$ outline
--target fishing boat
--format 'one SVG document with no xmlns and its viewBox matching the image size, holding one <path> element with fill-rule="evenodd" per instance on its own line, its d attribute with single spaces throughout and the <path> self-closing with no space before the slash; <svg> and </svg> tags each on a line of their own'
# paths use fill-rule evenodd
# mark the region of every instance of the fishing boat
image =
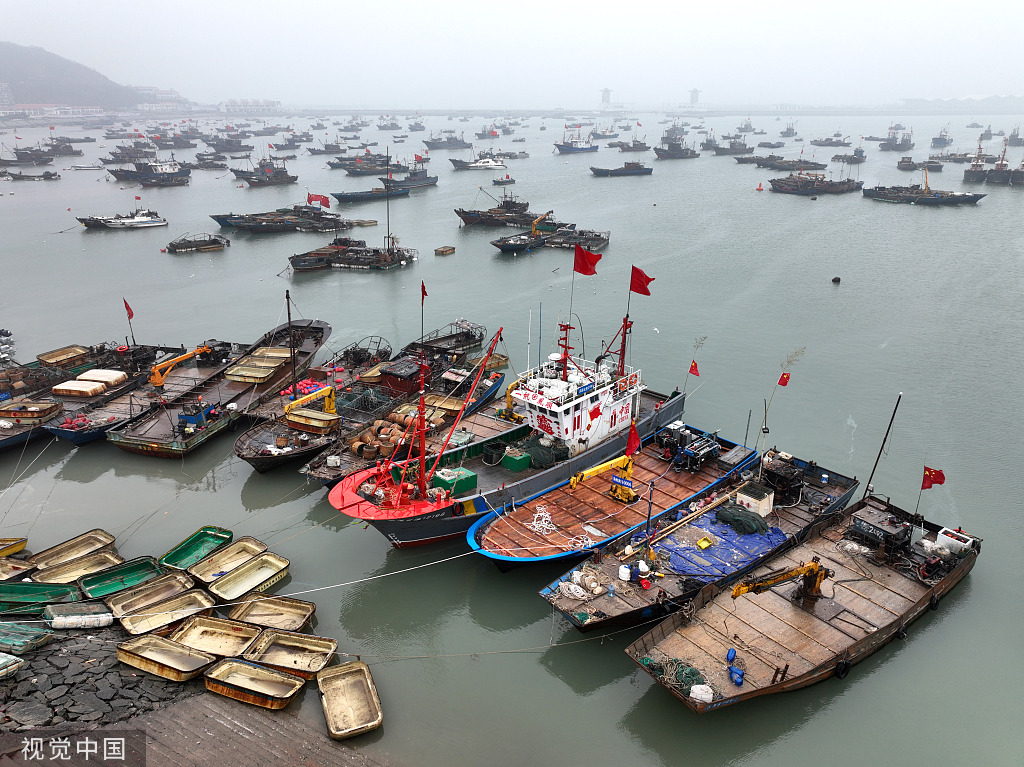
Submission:
<svg viewBox="0 0 1024 767">
<path fill-rule="evenodd" d="M 179 595 L 193 588 L 194 583 L 191 578 L 181 572 L 168 572 L 133 587 L 113 593 L 103 598 L 103 602 L 117 620 L 128 613 L 141 612 L 150 605 Z"/>
<path fill-rule="evenodd" d="M 168 243 L 166 250 L 171 253 L 196 252 L 210 252 L 223 249 L 230 246 L 230 239 L 222 235 L 205 233 L 190 235 L 186 234 Z"/>
<path fill-rule="evenodd" d="M 132 344 L 118 347 L 116 354 L 120 361 L 109 362 L 111 370 L 94 370 L 79 374 L 79 378 L 105 384 L 103 388 L 71 392 L 69 388 L 73 382 L 64 382 L 59 390 L 69 392 L 62 397 L 64 404 L 62 414 L 45 423 L 43 428 L 49 433 L 78 445 L 105 438 L 107 431 L 129 424 L 141 418 L 158 406 L 190 391 L 214 374 L 223 359 L 236 356 L 245 346 L 211 340 L 189 352 L 183 348 L 151 347 Z M 123 380 L 119 383 L 109 374 L 120 369 Z"/>
<path fill-rule="evenodd" d="M 424 139 L 423 142 L 429 150 L 448 149 L 468 149 L 472 148 L 472 143 L 465 140 L 463 133 L 456 136 L 454 131 L 443 131 L 438 135 L 433 135 L 428 139 Z"/>
<path fill-rule="evenodd" d="M 450 161 L 453 165 L 455 170 L 490 170 L 505 169 L 507 166 L 499 159 L 488 157 L 479 157 L 471 161 L 460 160 L 450 157 Z"/>
<path fill-rule="evenodd" d="M 59 565 L 101 550 L 112 549 L 115 539 L 113 535 L 101 529 L 96 528 L 32 555 L 26 560 L 36 568 L 43 569 Z"/>
<path fill-rule="evenodd" d="M 832 677 L 844 679 L 854 665 L 871 656 L 892 640 L 905 638 L 913 622 L 932 609 L 971 571 L 980 554 L 982 540 L 959 529 L 953 530 L 895 506 L 888 499 L 868 495 L 840 514 L 819 520 L 797 546 L 757 568 L 732 587 L 705 586 L 692 601 L 692 608 L 678 611 L 625 649 L 628 656 L 691 710 L 702 713 L 761 696 L 803 688 Z"/>
<path fill-rule="evenodd" d="M 8 173 L 7 176 L 13 181 L 48 181 L 59 180 L 62 178 L 58 173 L 50 171 L 45 171 L 40 174 Z"/>
<path fill-rule="evenodd" d="M 157 409 L 130 423 L 107 431 L 106 438 L 121 449 L 139 454 L 166 458 L 184 456 L 230 426 L 233 422 L 275 395 L 284 381 L 305 371 L 331 334 L 331 325 L 319 320 L 300 320 L 291 322 L 286 323 L 270 331 L 245 350 L 240 359 L 226 358 L 204 382 L 168 402 L 160 403 Z M 289 318 L 291 306 L 290 297 L 286 295 Z"/>
<path fill-rule="evenodd" d="M 749 154 L 754 152 L 753 148 L 747 145 L 744 139 L 731 139 L 727 147 L 720 145 L 712 147 L 716 156 L 721 156 L 725 155 L 729 156 L 743 154 Z"/>
<path fill-rule="evenodd" d="M 37 434 L 43 431 L 42 425 L 54 418 L 61 412 L 63 405 L 60 401 L 49 399 L 8 399 L 0 402 L 0 449 L 9 448 L 27 441 Z"/>
<path fill-rule="evenodd" d="M 156 186 L 173 185 L 177 182 L 187 184 L 191 172 L 189 168 L 184 167 L 172 157 L 169 161 L 159 161 L 152 157 L 131 157 L 132 168 L 109 168 L 107 172 L 111 174 L 117 180 L 124 183 L 138 183 L 148 186 Z"/>
<path fill-rule="evenodd" d="M 175 682 L 185 682 L 199 675 L 218 660 L 216 656 L 190 648 L 159 635 L 144 635 L 131 638 L 117 645 L 117 659 L 124 664 Z"/>
<path fill-rule="evenodd" d="M 600 168 L 591 166 L 590 170 L 592 171 L 593 175 L 600 177 L 649 175 L 653 174 L 653 168 L 648 167 L 639 162 L 626 162 L 622 167 L 612 169 Z"/>
<path fill-rule="evenodd" d="M 982 193 L 965 193 L 942 190 L 931 189 L 928 185 L 926 176 L 925 185 L 895 186 L 888 187 L 880 186 L 862 189 L 864 197 L 884 202 L 931 206 L 954 206 L 964 204 L 974 205 L 986 195 Z"/>
<path fill-rule="evenodd" d="M 338 202 L 343 203 L 365 202 L 375 200 L 400 198 L 409 196 L 411 188 L 397 187 L 389 185 L 388 186 L 361 191 L 345 192 L 334 192 L 330 193 Z"/>
<path fill-rule="evenodd" d="M 992 168 L 988 170 L 985 180 L 987 184 L 1002 184 L 1006 185 L 1010 184 L 1011 176 L 1011 171 L 1009 163 L 1006 158 L 1008 143 L 1008 139 L 1004 139 L 1004 147 L 1001 155 Z"/>
<path fill-rule="evenodd" d="M 769 179 L 771 191 L 780 193 L 806 196 L 821 194 L 841 194 L 859 191 L 863 186 L 863 181 L 848 179 L 833 180 L 824 178 L 824 174 L 808 173 L 791 174 L 784 178 Z"/>
<path fill-rule="evenodd" d="M 387 235 L 385 247 L 367 247 L 365 241 L 345 237 L 337 238 L 328 245 L 305 253 L 297 254 L 289 257 L 289 265 L 296 271 L 308 271 L 332 268 L 339 268 L 377 270 L 388 270 L 403 267 L 419 259 L 417 249 L 400 246 L 396 237 Z M 399 193 L 407 195 L 409 190 L 395 190 Z"/>
<path fill-rule="evenodd" d="M 913 149 L 915 145 L 912 140 L 912 133 L 907 132 L 900 134 L 901 129 L 893 126 L 890 130 L 886 139 L 879 142 L 879 149 L 883 151 L 894 151 L 905 152 Z"/>
<path fill-rule="evenodd" d="M 0 538 L 0 557 L 10 557 L 24 550 L 27 545 L 27 538 L 23 537 L 12 537 L 8 538 Z"/>
<path fill-rule="evenodd" d="M 353 737 L 378 728 L 382 724 L 383 716 L 379 697 L 368 666 L 360 661 L 353 661 L 321 670 L 317 674 L 317 681 L 330 738 L 337 740 Z"/>
<path fill-rule="evenodd" d="M 515 184 L 516 180 L 507 173 L 504 178 L 498 178 L 492 179 L 492 184 L 496 186 L 505 186 Z"/>
<path fill-rule="evenodd" d="M 693 441 L 685 445 L 680 455 L 680 472 L 667 474 L 662 449 L 656 441 L 658 434 L 650 435 L 645 446 L 638 439 L 620 456 L 577 473 L 569 479 L 533 497 L 525 497 L 499 514 L 489 513 L 482 516 L 468 529 L 467 538 L 471 550 L 488 558 L 502 571 L 526 564 L 578 559 L 604 547 L 613 539 L 633 533 L 646 525 L 648 532 L 657 526 L 663 516 L 730 482 L 731 478 L 755 460 L 756 451 L 703 432 L 697 432 Z M 653 487 L 657 483 L 659 488 L 658 506 L 654 506 Z M 643 503 L 644 490 L 650 490 L 649 503 Z M 682 422 L 664 428 L 678 430 Z"/>
<path fill-rule="evenodd" d="M 829 137 L 825 138 L 813 139 L 808 142 L 813 146 L 828 147 L 843 147 L 850 146 L 852 142 L 849 139 L 849 137 L 843 138 Z"/>
<path fill-rule="evenodd" d="M 531 251 L 538 248 L 543 247 L 546 241 L 546 235 L 528 232 L 524 232 L 506 236 L 496 239 L 489 243 L 503 253 L 519 253 Z"/>
<path fill-rule="evenodd" d="M 267 158 L 259 161 L 255 166 L 250 169 L 241 168 L 231 169 L 232 174 L 252 187 L 280 185 L 296 182 L 298 177 L 288 173 L 285 161 L 281 159 Z"/>
<path fill-rule="evenodd" d="M 632 323 L 626 316 L 615 338 L 621 337 L 617 366 L 607 364 L 611 351 L 595 361 L 572 357 L 569 336 L 572 324 L 561 323 L 560 351 L 525 373 L 506 390 L 506 404 L 493 418 L 507 426 L 481 441 L 446 452 L 447 442 L 431 455 L 428 471 L 425 435 L 425 401 L 421 392 L 417 430 L 418 458 L 401 463 L 386 463 L 347 475 L 330 491 L 329 502 L 344 514 L 370 523 L 398 549 L 464 535 L 479 514 L 494 511 L 501 513 L 518 502 L 562 483 L 578 472 L 621 453 L 632 420 L 641 439 L 680 417 L 685 397 L 676 392 L 669 396 L 648 392 L 639 369 L 626 365 L 626 338 Z M 438 477 L 436 473 L 446 465 L 460 468 Z M 506 459 L 509 446 L 519 452 Z M 500 330 L 487 351 L 492 354 Z M 459 425 L 457 419 L 448 435 Z M 535 431 L 544 437 L 529 436 Z"/>
<path fill-rule="evenodd" d="M 75 217 L 79 222 L 88 229 L 135 229 L 167 226 L 169 221 L 159 216 L 158 212 L 148 209 L 138 208 L 127 214 L 117 214 L 110 216 L 97 216 Z"/>
<path fill-rule="evenodd" d="M 215 551 L 230 543 L 233 537 L 232 531 L 216 526 L 208 525 L 202 527 L 187 538 L 175 546 L 158 560 L 161 565 L 178 570 L 186 570 Z"/>
<path fill-rule="evenodd" d="M 559 154 L 591 152 L 595 152 L 599 149 L 598 145 L 593 143 L 590 135 L 583 137 L 578 130 L 574 133 L 568 133 L 564 135 L 562 142 L 555 142 L 554 144 Z"/>
<path fill-rule="evenodd" d="M 298 631 L 310 621 L 315 612 L 316 605 L 314 603 L 287 597 L 266 595 L 258 592 L 253 592 L 240 597 L 228 613 L 228 618 L 268 628 L 290 631 Z"/>
<path fill-rule="evenodd" d="M 620 152 L 644 152 L 649 151 L 651 147 L 645 143 L 643 139 L 634 137 L 630 142 L 620 142 L 618 147 Z"/>
<path fill-rule="evenodd" d="M 412 189 L 438 185 L 438 176 L 430 176 L 420 161 L 415 167 L 409 169 L 408 174 L 403 178 L 399 179 L 393 178 L 391 175 L 378 179 L 384 184 L 385 188 L 400 189 Z"/>
<path fill-rule="evenodd" d="M 761 563 L 796 545 L 819 520 L 839 514 L 851 499 L 858 485 L 856 480 L 773 448 L 757 463 L 749 464 L 729 486 L 705 490 L 693 501 L 682 501 L 653 523 L 620 538 L 603 551 L 591 554 L 588 559 L 543 588 L 539 594 L 581 631 L 634 625 L 666 616 L 683 607 L 708 583 L 725 584 L 735 580 Z M 657 440 L 664 461 L 673 463 L 684 438 L 684 429 L 662 431 Z"/>
<path fill-rule="evenodd" d="M 247 703 L 274 710 L 284 708 L 301 689 L 305 682 L 303 678 L 245 661 L 228 658 L 220 661 L 204 672 L 204 681 L 207 690 Z"/>
<path fill-rule="evenodd" d="M 189 648 L 218 657 L 238 657 L 247 651 L 261 633 L 261 629 L 253 625 L 215 617 L 198 615 L 189 617 L 169 635 L 169 639 Z"/>
<path fill-rule="evenodd" d="M 1024 186 L 1024 159 L 1022 159 L 1021 164 L 1015 169 L 1011 170 L 1010 179 L 1010 184 L 1013 186 Z"/>
<path fill-rule="evenodd" d="M 692 159 L 700 157 L 700 153 L 678 140 L 665 142 L 663 146 L 655 146 L 654 151 L 658 159 Z"/>
<path fill-rule="evenodd" d="M 860 164 L 866 161 L 866 154 L 862 146 L 854 149 L 851 154 L 841 154 L 833 155 L 831 159 L 834 162 L 839 162 L 849 164 Z"/>
<path fill-rule="evenodd" d="M 940 130 L 939 134 L 931 139 L 931 147 L 938 148 L 949 146 L 954 142 L 949 133 L 948 125 Z"/>
</svg>

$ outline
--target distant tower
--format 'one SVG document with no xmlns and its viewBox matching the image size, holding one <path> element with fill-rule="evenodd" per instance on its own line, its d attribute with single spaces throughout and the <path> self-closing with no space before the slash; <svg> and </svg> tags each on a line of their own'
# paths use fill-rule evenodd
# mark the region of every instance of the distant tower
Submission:
<svg viewBox="0 0 1024 767">
<path fill-rule="evenodd" d="M 606 107 L 610 105 L 610 95 L 613 90 L 606 88 L 600 90 L 602 97 L 601 101 L 602 105 Z"/>
<path fill-rule="evenodd" d="M 698 89 L 693 89 L 689 92 L 690 94 L 690 105 L 695 107 L 698 103 L 699 95 L 702 91 Z"/>
</svg>

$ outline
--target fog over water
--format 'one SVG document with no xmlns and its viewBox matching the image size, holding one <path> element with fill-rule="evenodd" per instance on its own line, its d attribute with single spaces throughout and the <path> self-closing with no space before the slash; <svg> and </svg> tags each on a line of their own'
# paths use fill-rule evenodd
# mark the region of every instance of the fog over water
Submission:
<svg viewBox="0 0 1024 767">
<path fill-rule="evenodd" d="M 1005 2 L 986 5 L 979 20 L 974 8 L 915 0 L 898 5 L 872 0 L 850 5 L 791 0 L 772 3 L 739 0 L 726 5 L 599 1 L 578 5 L 523 0 L 513 3 L 448 2 L 429 4 L 409 1 L 288 4 L 275 0 L 226 0 L 213 3 L 181 0 L 158 11 L 122 0 L 60 1 L 46 4 L 45 23 L 36 4 L 2 0 L 3 40 L 40 47 L 100 71 L 118 83 L 176 89 L 189 100 L 213 104 L 225 99 L 274 99 L 289 107 L 332 106 L 381 109 L 497 109 L 597 107 L 601 88 L 611 88 L 613 101 L 629 108 L 661 108 L 688 102 L 690 89 L 701 89 L 701 101 L 710 105 L 890 105 L 902 98 L 959 98 L 1021 92 L 1018 68 L 1008 65 L 1007 52 L 1017 50 L 1024 6 Z"/>
</svg>

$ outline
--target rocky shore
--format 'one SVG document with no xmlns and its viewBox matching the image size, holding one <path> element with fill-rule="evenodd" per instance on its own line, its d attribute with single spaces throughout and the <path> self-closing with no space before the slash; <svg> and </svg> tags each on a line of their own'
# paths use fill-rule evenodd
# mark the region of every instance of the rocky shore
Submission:
<svg viewBox="0 0 1024 767">
<path fill-rule="evenodd" d="M 202 676 L 185 684 L 167 681 L 120 663 L 116 656 L 116 645 L 127 637 L 119 625 L 110 628 L 61 631 L 47 644 L 24 655 L 27 664 L 13 676 L 0 682 L 0 733 L 26 732 L 37 727 L 58 726 L 63 724 L 100 725 L 119 723 L 149 711 L 158 709 L 203 690 Z"/>
</svg>

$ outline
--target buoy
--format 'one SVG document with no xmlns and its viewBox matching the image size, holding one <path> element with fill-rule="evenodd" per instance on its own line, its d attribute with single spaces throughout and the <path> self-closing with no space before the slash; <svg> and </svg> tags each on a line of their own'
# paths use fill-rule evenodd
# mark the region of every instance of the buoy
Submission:
<svg viewBox="0 0 1024 767">
<path fill-rule="evenodd" d="M 756 187 L 756 191 L 763 191 L 763 187 L 762 183 L 759 182 L 759 184 L 757 188 Z"/>
<path fill-rule="evenodd" d="M 812 201 L 816 201 L 817 199 L 817 197 L 815 196 L 811 196 L 810 199 Z"/>
<path fill-rule="evenodd" d="M 835 284 L 840 284 L 841 280 L 839 276 L 837 276 L 832 278 L 832 283 Z"/>
</svg>

